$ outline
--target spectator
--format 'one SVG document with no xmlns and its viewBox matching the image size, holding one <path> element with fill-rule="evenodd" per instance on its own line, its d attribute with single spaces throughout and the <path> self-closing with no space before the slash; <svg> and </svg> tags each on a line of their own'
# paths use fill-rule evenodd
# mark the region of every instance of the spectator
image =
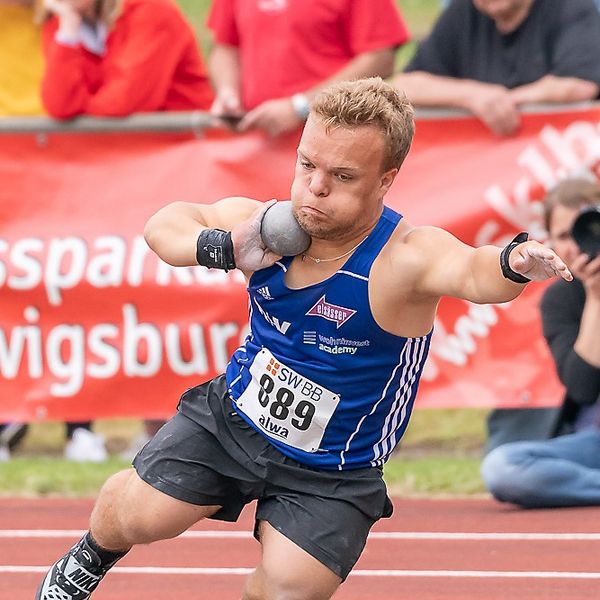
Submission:
<svg viewBox="0 0 600 600">
<path fill-rule="evenodd" d="M 237 126 L 238 132 L 258 127 L 273 136 L 298 128 L 306 118 L 310 100 L 318 90 L 335 81 L 378 75 L 385 78 L 392 74 L 396 47 L 408 42 L 408 32 L 393 0 L 271 0 L 214 0 L 207 24 L 214 34 L 215 45 L 209 59 L 209 66 L 217 96 L 211 111 L 218 116 L 239 118 L 246 113 Z"/>
<path fill-rule="evenodd" d="M 39 28 L 34 24 L 32 4 L 34 0 L 0 0 L 0 116 L 27 116 L 44 114 L 39 91 L 43 68 L 43 61 Z"/>
<path fill-rule="evenodd" d="M 572 283 L 558 282 L 546 290 L 541 306 L 544 334 L 551 349 L 559 376 L 566 388 L 566 398 L 560 414 L 559 431 L 574 430 L 574 433 L 543 441 L 524 441 L 507 444 L 495 449 L 487 456 L 482 465 L 482 475 L 489 490 L 498 500 L 528 507 L 549 507 L 587 505 L 600 505 L 600 335 L 600 254 L 592 260 L 579 249 L 570 232 L 575 219 L 582 207 L 592 205 L 600 206 L 600 186 L 585 179 L 575 178 L 560 183 L 547 197 L 545 203 L 546 223 L 554 250 L 563 257 L 576 279 Z M 600 232 L 596 232 L 598 239 L 600 245 Z"/>
<path fill-rule="evenodd" d="M 98 462 L 106 460 L 108 456 L 103 436 L 91 432 L 91 422 L 71 422 L 66 424 L 66 437 L 67 441 L 64 450 L 64 456 L 67 460 L 79 462 L 85 461 Z M 18 446 L 27 433 L 29 427 L 24 423 L 13 423 L 0 424 L 0 462 L 7 461 L 11 458 L 11 454 Z"/>
<path fill-rule="evenodd" d="M 518 109 L 520 105 L 530 103 L 565 103 L 593 99 L 598 96 L 600 77 L 600 16 L 592 0 L 508 0 L 501 2 L 490 0 L 454 0 L 440 16 L 430 35 L 420 46 L 405 72 L 396 76 L 394 83 L 404 90 L 415 105 L 424 107 L 441 106 L 467 109 L 480 119 L 486 126 L 499 135 L 511 134 L 518 129 L 520 120 Z"/>
<path fill-rule="evenodd" d="M 43 104 L 51 115 L 58 118 L 68 118 L 83 114 L 105 116 L 123 116 L 142 111 L 207 109 L 214 99 L 193 31 L 175 4 L 168 0 L 44 0 L 44 47 L 46 66 L 42 89 Z"/>
</svg>

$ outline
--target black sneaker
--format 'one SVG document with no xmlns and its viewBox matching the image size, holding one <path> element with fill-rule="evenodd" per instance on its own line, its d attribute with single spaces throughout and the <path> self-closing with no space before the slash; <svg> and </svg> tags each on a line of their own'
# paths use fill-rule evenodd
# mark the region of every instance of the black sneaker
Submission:
<svg viewBox="0 0 600 600">
<path fill-rule="evenodd" d="M 68 553 L 53 565 L 45 577 L 37 592 L 35 600 L 85 600 L 89 598 L 107 572 L 117 560 L 108 565 L 102 565 L 99 556 L 89 545 L 84 537 L 74 546 L 70 549 Z"/>
</svg>

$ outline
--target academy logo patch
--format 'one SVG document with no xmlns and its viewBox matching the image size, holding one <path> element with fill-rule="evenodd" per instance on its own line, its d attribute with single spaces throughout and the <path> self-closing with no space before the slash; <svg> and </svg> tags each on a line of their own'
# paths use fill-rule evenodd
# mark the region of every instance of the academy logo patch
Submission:
<svg viewBox="0 0 600 600">
<path fill-rule="evenodd" d="M 357 311 L 327 302 L 324 294 L 306 314 L 308 316 L 312 316 L 321 317 L 325 319 L 336 323 L 338 329 L 354 315 Z"/>
</svg>

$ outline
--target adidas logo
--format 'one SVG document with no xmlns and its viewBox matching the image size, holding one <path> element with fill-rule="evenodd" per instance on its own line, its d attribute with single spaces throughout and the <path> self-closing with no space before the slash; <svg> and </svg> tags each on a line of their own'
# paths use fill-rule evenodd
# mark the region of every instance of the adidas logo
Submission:
<svg viewBox="0 0 600 600">
<path fill-rule="evenodd" d="M 267 285 L 263 287 L 257 289 L 257 292 L 266 300 L 272 300 L 273 298 Z"/>
</svg>

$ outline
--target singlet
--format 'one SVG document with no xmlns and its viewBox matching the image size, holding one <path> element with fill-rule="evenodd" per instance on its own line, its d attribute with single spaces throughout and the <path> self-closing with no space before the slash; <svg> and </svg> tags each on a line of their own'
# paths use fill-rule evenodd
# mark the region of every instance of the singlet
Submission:
<svg viewBox="0 0 600 600">
<path fill-rule="evenodd" d="M 322 282 L 298 289 L 287 288 L 284 277 L 293 257 L 285 257 L 270 267 L 254 272 L 249 281 L 250 332 L 240 347 L 234 352 L 226 371 L 229 394 L 237 413 L 284 454 L 313 468 L 327 470 L 364 468 L 383 465 L 399 441 L 408 423 L 423 366 L 429 349 L 431 333 L 421 337 L 404 338 L 384 331 L 376 322 L 371 312 L 368 294 L 369 275 L 372 264 L 388 240 L 402 216 L 385 206 L 382 215 L 372 232 L 338 271 Z"/>
</svg>

